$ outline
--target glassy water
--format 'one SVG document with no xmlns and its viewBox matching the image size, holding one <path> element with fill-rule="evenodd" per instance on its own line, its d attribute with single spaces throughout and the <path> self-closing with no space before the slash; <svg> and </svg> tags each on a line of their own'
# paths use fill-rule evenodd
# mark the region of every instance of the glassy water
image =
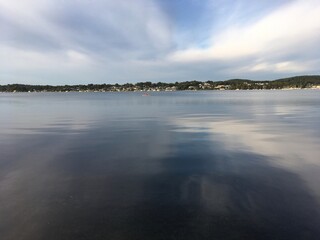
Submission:
<svg viewBox="0 0 320 240">
<path fill-rule="evenodd" d="M 140 93 L 56 93 L 0 94 L 0 235 L 2 240 L 101 239 L 184 239 L 320 239 L 320 91 L 314 90 L 295 91 L 234 91 L 153 93 L 146 98 Z"/>
</svg>

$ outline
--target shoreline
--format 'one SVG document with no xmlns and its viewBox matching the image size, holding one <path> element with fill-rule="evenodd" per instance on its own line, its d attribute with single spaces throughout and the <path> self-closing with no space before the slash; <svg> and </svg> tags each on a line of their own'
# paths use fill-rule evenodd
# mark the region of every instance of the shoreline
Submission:
<svg viewBox="0 0 320 240">
<path fill-rule="evenodd" d="M 207 89 L 191 90 L 158 90 L 149 90 L 129 91 L 89 91 L 91 90 L 85 91 L 0 91 L 0 93 L 142 93 L 149 92 L 147 93 L 158 92 L 221 92 L 242 91 L 286 91 L 307 90 L 320 90 L 320 87 L 314 87 L 312 88 L 292 88 L 272 89 L 230 89 L 216 90 L 218 89 L 211 90 Z"/>
</svg>

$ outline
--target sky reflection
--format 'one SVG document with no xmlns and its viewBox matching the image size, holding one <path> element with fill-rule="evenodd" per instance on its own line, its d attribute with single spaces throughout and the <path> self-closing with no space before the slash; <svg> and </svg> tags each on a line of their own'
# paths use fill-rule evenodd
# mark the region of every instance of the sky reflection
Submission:
<svg viewBox="0 0 320 240">
<path fill-rule="evenodd" d="M 320 149 L 319 151 L 320 139 L 310 135 L 302 128 L 295 128 L 284 122 L 263 122 L 259 120 L 258 122 L 225 119 L 225 120 L 207 117 L 187 117 L 178 119 L 174 122 L 179 126 L 175 131 L 210 133 L 210 141 L 222 143 L 226 151 L 230 151 L 251 152 L 255 154 L 261 154 L 269 157 L 269 162 L 276 167 L 281 167 L 300 174 L 305 180 L 309 180 L 312 175 L 312 179 L 310 183 L 314 192 L 320 196 L 320 191 L 317 185 L 312 183 L 320 182 L 320 178 L 318 174 L 314 175 L 314 168 L 320 169 L 320 164 L 318 156 L 320 156 Z"/>
<path fill-rule="evenodd" d="M 10 96 L 0 103 L 5 114 L 0 120 L 0 234 L 5 239 L 221 239 L 317 239 L 320 233 L 319 192 L 318 188 L 320 168 L 318 160 L 320 139 L 318 133 L 319 95 L 302 96 L 290 92 L 285 98 L 277 92 L 266 92 L 256 93 L 234 92 L 213 94 L 205 93 L 159 93 L 147 98 L 135 93 L 115 95 L 109 94 L 36 95 L 32 97 L 24 95 Z"/>
</svg>

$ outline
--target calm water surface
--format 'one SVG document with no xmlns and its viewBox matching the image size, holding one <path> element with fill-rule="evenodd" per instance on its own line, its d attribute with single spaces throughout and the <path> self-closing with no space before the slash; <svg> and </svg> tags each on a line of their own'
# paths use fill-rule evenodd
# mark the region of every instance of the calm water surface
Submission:
<svg viewBox="0 0 320 240">
<path fill-rule="evenodd" d="M 0 235 L 2 240 L 110 239 L 115 240 L 137 239 L 192 240 L 203 239 L 320 239 L 320 91 L 314 90 L 294 91 L 234 91 L 153 93 L 148 97 L 143 97 L 141 93 L 44 93 L 14 94 L 0 93 Z"/>
</svg>

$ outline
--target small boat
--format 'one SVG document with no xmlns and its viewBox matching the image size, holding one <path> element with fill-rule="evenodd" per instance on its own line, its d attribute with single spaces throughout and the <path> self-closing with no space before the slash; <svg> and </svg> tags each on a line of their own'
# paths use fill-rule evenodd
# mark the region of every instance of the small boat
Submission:
<svg viewBox="0 0 320 240">
<path fill-rule="evenodd" d="M 150 94 L 149 93 L 145 93 L 141 96 L 150 96 Z"/>
</svg>

